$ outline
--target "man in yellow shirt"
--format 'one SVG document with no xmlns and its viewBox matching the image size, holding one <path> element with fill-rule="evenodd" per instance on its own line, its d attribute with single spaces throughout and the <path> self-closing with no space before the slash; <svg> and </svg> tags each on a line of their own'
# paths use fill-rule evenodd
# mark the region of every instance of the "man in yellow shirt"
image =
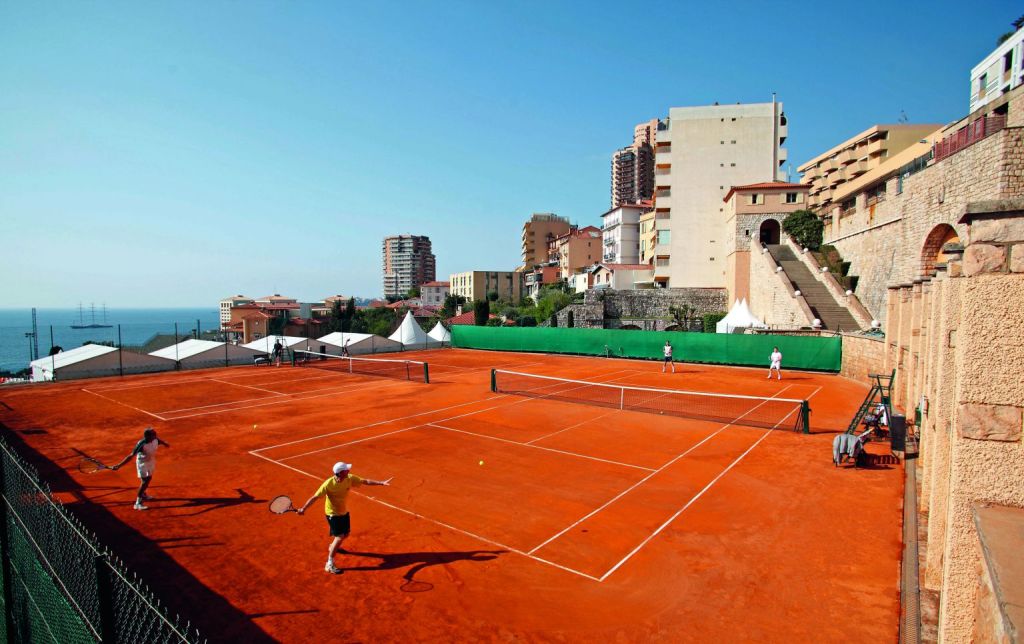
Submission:
<svg viewBox="0 0 1024 644">
<path fill-rule="evenodd" d="M 339 574 L 343 571 L 334 566 L 334 553 L 341 550 L 341 544 L 350 532 L 350 519 L 346 504 L 346 499 L 351 488 L 363 485 L 388 485 L 390 480 L 382 481 L 366 479 L 350 474 L 351 464 L 339 462 L 333 466 L 333 476 L 327 479 L 307 501 L 296 512 L 302 516 L 307 508 L 321 496 L 325 496 L 325 512 L 331 535 L 333 539 L 330 545 L 325 571 L 332 574 Z"/>
</svg>

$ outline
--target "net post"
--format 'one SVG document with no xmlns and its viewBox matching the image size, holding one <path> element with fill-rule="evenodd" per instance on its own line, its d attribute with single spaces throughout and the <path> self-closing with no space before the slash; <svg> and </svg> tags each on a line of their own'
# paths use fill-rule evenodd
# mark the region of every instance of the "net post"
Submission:
<svg viewBox="0 0 1024 644">
<path fill-rule="evenodd" d="M 94 557 L 94 562 L 100 618 L 99 629 L 103 642 L 117 642 L 117 633 L 110 566 L 105 555 L 99 554 Z"/>
<path fill-rule="evenodd" d="M 430 380 L 429 379 L 429 366 L 427 362 L 423 363 L 424 378 L 424 382 L 425 384 L 429 384 Z"/>
<path fill-rule="evenodd" d="M 496 369 L 491 368 L 491 372 L 490 377 L 491 391 L 495 393 L 497 392 Z"/>
<path fill-rule="evenodd" d="M 809 416 L 810 412 L 809 401 L 804 399 L 801 403 L 801 412 L 800 410 L 801 418 L 802 431 L 805 435 L 810 433 Z"/>
</svg>

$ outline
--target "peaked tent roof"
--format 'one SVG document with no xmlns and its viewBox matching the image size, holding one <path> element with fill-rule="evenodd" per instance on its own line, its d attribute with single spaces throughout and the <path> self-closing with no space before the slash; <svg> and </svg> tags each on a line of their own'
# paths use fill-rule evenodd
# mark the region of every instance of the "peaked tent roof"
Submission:
<svg viewBox="0 0 1024 644">
<path fill-rule="evenodd" d="M 736 301 L 727 315 L 716 324 L 716 333 L 731 333 L 733 330 L 741 328 L 763 328 L 766 326 L 753 315 L 748 306 L 745 299 L 741 299 Z"/>
<path fill-rule="evenodd" d="M 310 343 L 315 342 L 310 338 L 296 336 L 276 335 L 271 335 L 260 339 L 247 343 L 241 345 L 242 347 L 268 353 L 272 352 L 275 342 L 280 340 L 282 345 L 286 348 L 291 348 L 302 349 L 306 348 L 306 343 Z"/>
<path fill-rule="evenodd" d="M 427 335 L 440 342 L 451 342 L 451 336 L 450 331 L 443 326 L 439 320 Z"/>
<path fill-rule="evenodd" d="M 400 342 L 404 345 L 437 346 L 438 341 L 426 334 L 415 320 L 411 311 L 407 313 L 398 329 L 393 334 L 389 336 L 389 339 Z"/>
<path fill-rule="evenodd" d="M 116 347 L 94 344 L 87 344 L 76 348 L 63 351 L 52 356 L 42 357 L 30 362 L 30 366 L 39 366 L 48 369 L 52 368 L 56 369 L 112 352 L 117 351 Z"/>
</svg>

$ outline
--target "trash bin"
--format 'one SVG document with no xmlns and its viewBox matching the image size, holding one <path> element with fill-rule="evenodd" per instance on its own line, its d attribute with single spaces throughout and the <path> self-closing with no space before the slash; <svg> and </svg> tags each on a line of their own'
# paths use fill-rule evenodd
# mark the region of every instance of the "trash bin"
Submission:
<svg viewBox="0 0 1024 644">
<path fill-rule="evenodd" d="M 906 419 L 904 415 L 900 414 L 893 414 L 890 419 L 890 425 L 889 429 L 890 433 L 891 451 L 896 452 L 906 452 Z"/>
<path fill-rule="evenodd" d="M 321 354 L 319 357 L 320 360 L 325 360 L 326 358 L 325 354 L 327 354 L 327 349 L 326 345 L 321 344 L 319 349 L 319 353 Z"/>
</svg>

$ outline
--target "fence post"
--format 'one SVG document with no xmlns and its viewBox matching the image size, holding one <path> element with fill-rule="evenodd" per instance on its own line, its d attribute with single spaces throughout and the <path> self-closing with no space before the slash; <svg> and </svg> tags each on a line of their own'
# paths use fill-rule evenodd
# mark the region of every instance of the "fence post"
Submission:
<svg viewBox="0 0 1024 644">
<path fill-rule="evenodd" d="M 121 329 L 121 325 L 119 324 L 117 325 L 118 339 L 118 346 L 119 368 L 119 375 L 123 377 L 124 376 L 123 361 L 123 349 Z"/>
<path fill-rule="evenodd" d="M 97 589 L 100 617 L 99 631 L 103 642 L 117 642 L 117 630 L 115 617 L 110 565 L 105 555 L 99 554 L 94 557 L 94 564 L 97 583 Z"/>
<path fill-rule="evenodd" d="M 803 428 L 802 429 L 803 433 L 808 434 L 810 433 L 809 416 L 810 412 L 809 401 L 803 400 L 801 403 L 801 416 Z"/>
<path fill-rule="evenodd" d="M 2 559 L 3 590 L 3 597 L 5 608 L 5 625 L 7 642 L 16 642 L 16 635 L 14 619 L 13 578 L 13 568 L 11 564 L 10 538 L 8 529 L 9 523 L 8 519 L 6 477 L 6 464 L 8 456 L 5 443 L 0 443 L 0 522 L 0 559 Z"/>
</svg>

